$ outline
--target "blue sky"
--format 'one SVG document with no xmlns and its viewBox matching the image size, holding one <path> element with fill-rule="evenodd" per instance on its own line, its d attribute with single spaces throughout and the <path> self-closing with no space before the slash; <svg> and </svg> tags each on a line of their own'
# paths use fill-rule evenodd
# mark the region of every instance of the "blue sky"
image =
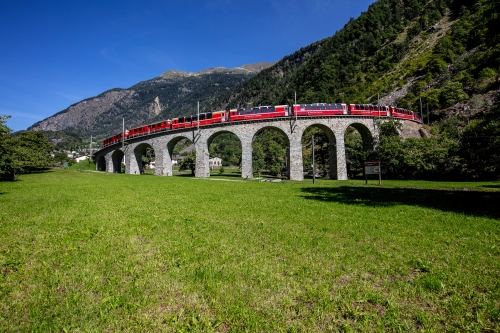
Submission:
<svg viewBox="0 0 500 333">
<path fill-rule="evenodd" d="M 21 130 L 66 108 L 71 104 L 113 88 L 127 88 L 141 81 L 150 79 L 168 70 L 174 69 L 193 72 L 220 66 L 230 68 L 264 61 L 274 62 L 318 40 L 331 36 L 343 27 L 350 17 L 358 17 L 375 0 L 223 0 L 105 1 L 49 1 L 2 0 L 0 14 L 0 115 L 12 115 L 6 124 L 13 130 Z"/>
</svg>

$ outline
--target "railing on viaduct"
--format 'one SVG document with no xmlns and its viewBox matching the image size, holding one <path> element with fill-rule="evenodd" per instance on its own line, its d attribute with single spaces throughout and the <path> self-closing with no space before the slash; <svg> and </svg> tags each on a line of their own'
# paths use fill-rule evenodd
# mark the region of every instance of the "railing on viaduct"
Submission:
<svg viewBox="0 0 500 333">
<path fill-rule="evenodd" d="M 249 179 L 253 177 L 252 159 L 252 144 L 259 131 L 266 128 L 271 128 L 281 132 L 287 140 L 288 146 L 287 155 L 288 176 L 290 180 L 304 180 L 303 172 L 304 168 L 302 156 L 302 136 L 307 128 L 313 126 L 322 129 L 325 133 L 329 140 L 330 169 L 329 174 L 329 179 L 347 180 L 347 174 L 344 135 L 348 127 L 352 126 L 361 134 L 364 149 L 372 150 L 378 140 L 379 131 L 376 120 L 380 117 L 338 116 L 340 117 L 298 117 L 274 118 L 256 121 L 232 122 L 220 123 L 203 127 L 153 133 L 142 136 L 127 139 L 125 147 L 120 143 L 103 148 L 94 154 L 97 170 L 112 172 L 120 172 L 123 159 L 125 156 L 125 174 L 140 174 L 142 167 L 142 157 L 149 146 L 155 150 L 155 175 L 166 176 L 173 176 L 172 165 L 173 149 L 179 141 L 186 138 L 194 142 L 196 153 L 196 164 L 195 177 L 210 177 L 209 156 L 209 146 L 215 137 L 223 133 L 232 133 L 239 138 L 242 150 L 241 171 L 243 178 Z M 400 120 L 403 125 L 401 133 L 402 137 L 418 137 L 421 124 L 411 120 Z"/>
</svg>

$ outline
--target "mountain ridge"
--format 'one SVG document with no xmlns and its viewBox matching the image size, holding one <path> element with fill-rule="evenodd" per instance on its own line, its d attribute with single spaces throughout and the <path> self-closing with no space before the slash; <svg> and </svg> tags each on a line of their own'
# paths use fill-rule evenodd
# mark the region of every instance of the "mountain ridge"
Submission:
<svg viewBox="0 0 500 333">
<path fill-rule="evenodd" d="M 128 126 L 139 126 L 146 120 L 152 122 L 163 117 L 176 116 L 193 109 L 195 103 L 199 100 L 202 106 L 215 95 L 251 77 L 260 71 L 272 65 L 272 63 L 264 62 L 253 64 L 247 64 L 233 68 L 217 67 L 195 72 L 185 72 L 178 70 L 167 71 L 154 78 L 140 82 L 128 88 L 113 88 L 95 96 L 84 99 L 53 115 L 30 126 L 28 130 L 56 131 L 67 130 L 76 131 L 84 135 L 109 135 L 121 127 L 122 118 L 126 118 Z M 190 97 L 197 97 L 195 101 Z"/>
</svg>

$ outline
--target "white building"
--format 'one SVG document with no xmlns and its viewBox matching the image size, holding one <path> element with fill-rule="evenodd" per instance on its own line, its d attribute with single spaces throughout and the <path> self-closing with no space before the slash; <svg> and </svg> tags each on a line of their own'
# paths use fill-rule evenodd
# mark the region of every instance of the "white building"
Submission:
<svg viewBox="0 0 500 333">
<path fill-rule="evenodd" d="M 222 159 L 218 157 L 214 157 L 209 159 L 209 165 L 211 168 L 214 167 L 218 167 L 222 166 Z"/>
<path fill-rule="evenodd" d="M 87 159 L 90 157 L 86 156 L 81 156 L 76 158 L 75 159 L 75 160 L 77 163 Z"/>
</svg>

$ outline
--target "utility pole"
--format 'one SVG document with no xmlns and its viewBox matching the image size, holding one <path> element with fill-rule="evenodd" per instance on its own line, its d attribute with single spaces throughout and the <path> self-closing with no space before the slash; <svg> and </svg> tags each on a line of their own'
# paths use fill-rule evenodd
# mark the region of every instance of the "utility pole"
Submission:
<svg viewBox="0 0 500 333">
<path fill-rule="evenodd" d="M 315 157 L 314 140 L 314 135 L 312 135 L 311 144 L 312 142 L 312 162 L 313 180 L 313 184 L 315 184 Z"/>
<path fill-rule="evenodd" d="M 295 91 L 295 104 L 297 104 L 297 97 L 296 99 L 297 95 Z M 295 116 L 297 122 L 297 115 L 295 111 Z M 292 109 L 293 111 L 293 106 Z"/>
<path fill-rule="evenodd" d="M 200 116 L 199 107 L 199 102 L 198 100 L 197 107 L 197 129 L 199 133 Z"/>
<path fill-rule="evenodd" d="M 89 158 L 90 160 L 90 156 L 92 155 L 92 134 L 90 138 L 89 151 Z"/>
<path fill-rule="evenodd" d="M 420 96 L 420 113 L 422 124 L 423 122 L 422 107 L 422 100 Z"/>
<path fill-rule="evenodd" d="M 427 124 L 430 124 L 429 107 L 428 102 L 427 105 Z"/>
<path fill-rule="evenodd" d="M 378 117 L 380 117 L 380 102 L 379 93 L 376 95 L 378 96 L 377 103 Z"/>
<path fill-rule="evenodd" d="M 122 118 L 122 149 L 124 146 L 125 130 L 124 127 L 124 118 Z"/>
</svg>

